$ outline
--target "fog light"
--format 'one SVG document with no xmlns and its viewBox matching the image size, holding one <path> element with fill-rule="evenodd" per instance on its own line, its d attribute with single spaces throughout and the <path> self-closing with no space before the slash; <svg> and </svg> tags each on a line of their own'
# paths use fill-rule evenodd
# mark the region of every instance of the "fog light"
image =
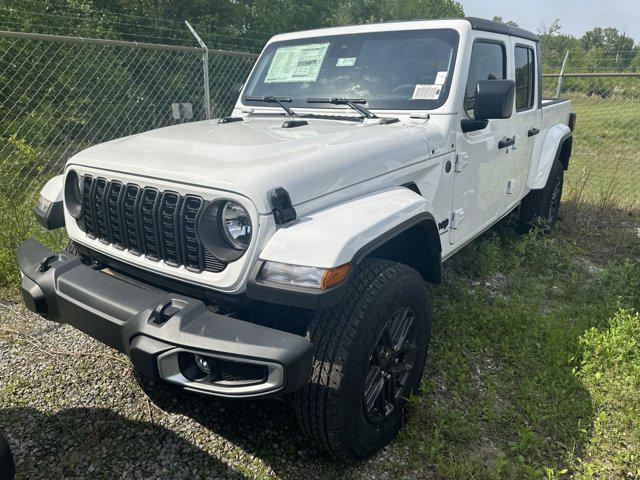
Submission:
<svg viewBox="0 0 640 480">
<path fill-rule="evenodd" d="M 207 358 L 197 354 L 194 354 L 194 357 L 195 363 L 198 369 L 202 372 L 206 374 L 210 374 L 211 372 L 211 367 Z"/>
</svg>

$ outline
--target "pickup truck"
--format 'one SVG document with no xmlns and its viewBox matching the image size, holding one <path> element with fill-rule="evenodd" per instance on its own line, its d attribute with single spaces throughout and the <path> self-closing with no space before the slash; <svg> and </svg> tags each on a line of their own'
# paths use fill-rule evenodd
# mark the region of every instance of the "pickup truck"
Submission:
<svg viewBox="0 0 640 480">
<path fill-rule="evenodd" d="M 442 283 L 443 262 L 512 211 L 524 232 L 537 222 L 550 231 L 558 216 L 564 173 L 570 160 L 574 120 L 569 101 L 542 99 L 539 40 L 529 31 L 482 19 L 465 18 L 346 26 L 278 35 L 269 40 L 241 91 L 229 117 L 166 127 L 96 145 L 68 158 L 63 174 L 51 179 L 42 190 L 33 212 L 47 229 L 66 227 L 70 241 L 63 251 L 55 252 L 28 238 L 16 253 L 23 277 L 21 288 L 27 308 L 53 321 L 67 323 L 129 356 L 135 370 L 194 392 L 232 398 L 280 396 L 293 402 L 302 431 L 333 456 L 350 462 L 369 457 L 392 441 L 401 427 L 406 399 L 418 391 L 427 355 L 431 320 L 426 283 Z"/>
</svg>

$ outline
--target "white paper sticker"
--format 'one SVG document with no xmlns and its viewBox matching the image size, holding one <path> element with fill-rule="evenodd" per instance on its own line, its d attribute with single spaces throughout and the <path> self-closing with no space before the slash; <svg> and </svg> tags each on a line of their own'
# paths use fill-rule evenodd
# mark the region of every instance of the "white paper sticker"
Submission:
<svg viewBox="0 0 640 480">
<path fill-rule="evenodd" d="M 434 83 L 437 85 L 442 85 L 445 83 L 447 76 L 448 71 L 439 71 L 437 74 L 436 78 Z"/>
<path fill-rule="evenodd" d="M 330 43 L 320 43 L 318 44 L 311 44 L 278 48 L 273 58 L 264 83 L 308 82 L 312 82 L 316 81 Z"/>
<path fill-rule="evenodd" d="M 416 84 L 412 98 L 413 99 L 436 100 L 439 98 L 442 89 L 442 85 L 428 84 Z"/>
<path fill-rule="evenodd" d="M 355 65 L 357 58 L 358 57 L 344 57 L 342 58 L 338 58 L 336 65 L 338 67 L 342 67 L 351 66 Z"/>
</svg>

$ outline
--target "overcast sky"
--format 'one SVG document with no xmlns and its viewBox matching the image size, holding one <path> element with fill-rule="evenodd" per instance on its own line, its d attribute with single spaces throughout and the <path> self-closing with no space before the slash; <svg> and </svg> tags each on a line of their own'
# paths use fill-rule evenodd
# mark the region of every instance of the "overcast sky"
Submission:
<svg viewBox="0 0 640 480">
<path fill-rule="evenodd" d="M 523 28 L 536 32 L 542 23 L 549 25 L 556 18 L 560 18 L 561 32 L 579 36 L 596 26 L 613 26 L 635 39 L 636 43 L 640 43 L 640 0 L 479 0 L 458 0 L 463 6 L 465 15 L 481 17 L 490 19 L 496 16 L 501 16 L 505 20 L 513 20 Z"/>
</svg>

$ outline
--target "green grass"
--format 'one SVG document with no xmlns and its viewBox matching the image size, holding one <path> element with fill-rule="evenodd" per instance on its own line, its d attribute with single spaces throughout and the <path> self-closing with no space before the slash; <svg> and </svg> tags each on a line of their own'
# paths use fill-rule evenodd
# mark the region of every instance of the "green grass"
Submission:
<svg viewBox="0 0 640 480">
<path fill-rule="evenodd" d="M 413 399 L 409 422 L 401 434 L 399 450 L 406 449 L 408 470 L 430 471 L 438 478 L 557 478 L 573 476 L 579 478 L 638 478 L 640 474 L 640 321 L 640 242 L 634 232 L 614 227 L 620 218 L 611 217 L 611 232 L 596 242 L 583 237 L 580 224 L 568 224 L 553 238 L 533 234 L 519 239 L 504 224 L 472 244 L 451 261 L 445 285 L 432 290 L 434 317 L 433 339 L 423 396 Z M 610 250 L 611 242 L 623 244 L 617 255 L 604 257 L 602 252 Z M 583 243 L 596 251 L 583 250 Z"/>
<path fill-rule="evenodd" d="M 47 231 L 37 223 L 31 209 L 35 204 L 38 194 L 36 189 L 25 191 L 17 191 L 4 187 L 0 191 L 0 291 L 5 292 L 15 289 L 20 277 L 15 258 L 18 245 L 26 238 L 33 236 L 51 248 L 61 248 L 64 244 L 66 238 L 64 230 Z"/>
</svg>

